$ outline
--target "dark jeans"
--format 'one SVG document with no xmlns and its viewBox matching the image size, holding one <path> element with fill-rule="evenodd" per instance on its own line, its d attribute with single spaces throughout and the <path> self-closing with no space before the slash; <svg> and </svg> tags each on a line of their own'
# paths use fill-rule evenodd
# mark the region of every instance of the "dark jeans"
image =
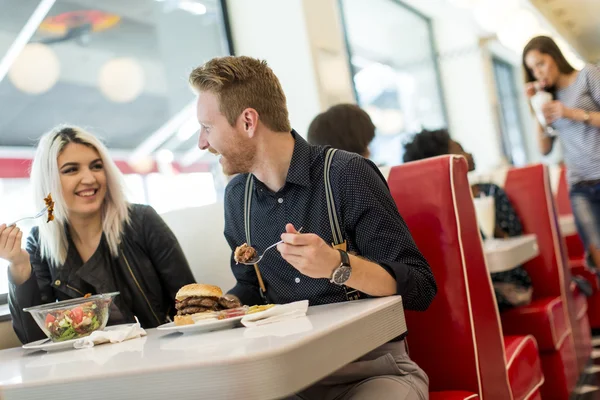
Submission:
<svg viewBox="0 0 600 400">
<path fill-rule="evenodd" d="M 570 195 L 571 203 L 578 232 L 584 244 L 587 251 L 591 244 L 596 248 L 600 249 L 600 183 L 592 185 L 576 184 L 571 188 Z"/>
</svg>

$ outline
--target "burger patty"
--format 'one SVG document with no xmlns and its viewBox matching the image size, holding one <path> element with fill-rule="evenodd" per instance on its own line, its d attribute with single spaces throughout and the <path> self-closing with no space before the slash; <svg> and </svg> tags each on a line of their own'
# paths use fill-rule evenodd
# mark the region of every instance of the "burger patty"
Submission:
<svg viewBox="0 0 600 400">
<path fill-rule="evenodd" d="M 189 306 L 203 307 L 214 308 L 218 303 L 218 298 L 202 297 L 190 297 L 176 303 L 176 309 L 179 310 L 183 309 Z"/>
<path fill-rule="evenodd" d="M 188 307 L 178 310 L 177 315 L 186 315 L 204 312 L 207 311 L 212 311 L 213 309 L 212 308 L 193 306 L 188 306 Z"/>
<path fill-rule="evenodd" d="M 237 298 L 229 296 L 230 295 L 225 295 L 218 300 L 219 305 L 223 307 L 223 308 L 230 309 L 241 307 L 241 303 L 240 302 Z"/>
</svg>

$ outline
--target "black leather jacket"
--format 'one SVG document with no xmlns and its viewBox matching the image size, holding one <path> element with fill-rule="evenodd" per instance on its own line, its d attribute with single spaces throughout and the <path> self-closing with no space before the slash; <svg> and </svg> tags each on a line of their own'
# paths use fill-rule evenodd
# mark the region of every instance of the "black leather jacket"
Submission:
<svg viewBox="0 0 600 400">
<path fill-rule="evenodd" d="M 175 314 L 174 301 L 176 293 L 182 286 L 195 282 L 193 275 L 176 237 L 152 207 L 141 205 L 130 205 L 130 223 L 124 230 L 118 259 L 111 259 L 124 281 L 118 283 L 127 289 L 133 299 L 131 312 L 137 317 L 144 328 L 153 328 L 169 321 Z M 82 297 L 91 286 L 96 294 L 114 290 L 114 279 L 108 274 L 98 273 L 99 269 L 73 265 L 73 248 L 68 254 L 65 264 L 57 269 L 40 256 L 39 232 L 36 226 L 28 239 L 27 245 L 32 267 L 32 275 L 27 281 L 18 286 L 9 281 L 9 305 L 12 316 L 14 329 L 21 342 L 28 343 L 45 337 L 29 313 L 23 311 L 24 308 L 52 302 Z"/>
</svg>

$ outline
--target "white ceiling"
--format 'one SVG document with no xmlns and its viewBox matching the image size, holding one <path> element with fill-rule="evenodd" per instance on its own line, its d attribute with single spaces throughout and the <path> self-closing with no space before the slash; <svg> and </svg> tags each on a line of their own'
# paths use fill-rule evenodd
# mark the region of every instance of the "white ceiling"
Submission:
<svg viewBox="0 0 600 400">
<path fill-rule="evenodd" d="M 185 79 L 189 71 L 205 59 L 226 53 L 222 41 L 219 2 L 215 0 L 201 0 L 208 10 L 207 15 L 197 16 L 178 9 L 166 10 L 171 0 L 158 1 L 154 0 L 57 0 L 47 16 L 54 16 L 74 10 L 98 10 L 119 15 L 122 19 L 116 26 L 108 30 L 92 33 L 86 43 L 71 40 L 50 44 L 61 63 L 59 81 L 48 92 L 38 95 L 29 95 L 18 90 L 7 77 L 0 82 L 0 146 L 33 146 L 39 135 L 58 123 L 71 123 L 84 126 L 104 138 L 110 147 L 131 150 L 164 124 L 193 97 Z M 114 103 L 103 96 L 98 87 L 98 73 L 105 62 L 116 57 L 134 57 L 144 71 L 145 82 L 142 93 L 130 103 Z M 0 0 L 0 60 L 37 5 L 40 0 Z M 193 137 L 190 143 L 178 141 L 164 145 L 171 150 L 194 148 Z M 36 41 L 49 37 L 38 30 L 31 40 Z"/>
<path fill-rule="evenodd" d="M 537 8 L 540 12 L 556 29 L 569 43 L 586 61 L 596 63 L 600 62 L 600 0 L 530 0 L 531 4 Z"/>
</svg>

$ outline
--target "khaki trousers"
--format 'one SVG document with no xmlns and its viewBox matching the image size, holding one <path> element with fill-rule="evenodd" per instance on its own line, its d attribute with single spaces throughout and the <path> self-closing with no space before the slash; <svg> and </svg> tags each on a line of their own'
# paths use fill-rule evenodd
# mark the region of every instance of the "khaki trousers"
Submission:
<svg viewBox="0 0 600 400">
<path fill-rule="evenodd" d="M 286 398 L 286 400 L 364 400 L 368 399 L 387 400 L 429 400 L 428 391 L 429 381 L 427 376 L 421 368 L 409 358 L 404 341 L 387 343 L 335 372 L 312 386 L 293 396 Z"/>
</svg>

